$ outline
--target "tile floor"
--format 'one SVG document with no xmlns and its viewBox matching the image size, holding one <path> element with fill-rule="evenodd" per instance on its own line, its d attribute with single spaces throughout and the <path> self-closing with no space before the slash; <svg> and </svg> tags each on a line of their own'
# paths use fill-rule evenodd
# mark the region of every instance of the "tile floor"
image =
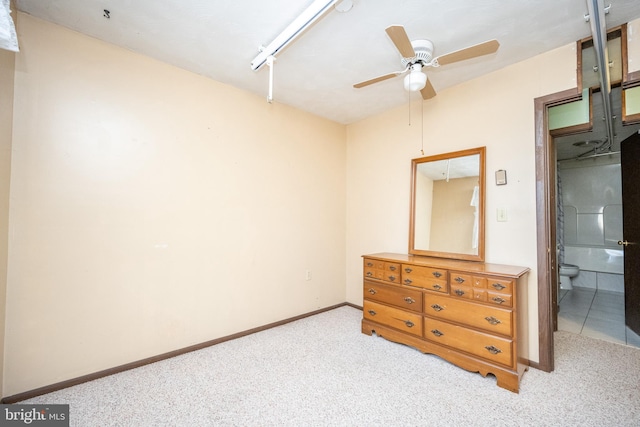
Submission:
<svg viewBox="0 0 640 427">
<path fill-rule="evenodd" d="M 624 293 L 598 290 L 592 288 L 574 287 L 573 290 L 561 290 L 559 296 L 558 329 L 599 339 L 637 347 L 640 347 L 640 337 L 624 325 Z"/>
</svg>

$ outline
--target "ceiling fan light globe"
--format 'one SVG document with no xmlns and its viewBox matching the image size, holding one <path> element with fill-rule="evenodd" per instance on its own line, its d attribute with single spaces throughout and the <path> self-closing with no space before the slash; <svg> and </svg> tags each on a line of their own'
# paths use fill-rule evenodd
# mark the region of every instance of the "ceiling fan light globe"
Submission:
<svg viewBox="0 0 640 427">
<path fill-rule="evenodd" d="M 405 90 L 412 92 L 419 91 L 425 87 L 427 80 L 427 75 L 422 72 L 410 72 L 404 79 L 404 86 Z"/>
</svg>

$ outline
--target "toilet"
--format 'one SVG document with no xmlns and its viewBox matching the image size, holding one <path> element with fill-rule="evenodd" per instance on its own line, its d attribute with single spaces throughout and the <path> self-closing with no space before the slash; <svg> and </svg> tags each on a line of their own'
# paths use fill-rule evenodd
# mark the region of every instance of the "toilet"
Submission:
<svg viewBox="0 0 640 427">
<path fill-rule="evenodd" d="M 559 272 L 560 281 L 559 285 L 561 290 L 569 290 L 573 289 L 572 282 L 572 278 L 578 275 L 579 271 L 579 267 L 575 265 L 569 264 L 561 264 Z"/>
</svg>

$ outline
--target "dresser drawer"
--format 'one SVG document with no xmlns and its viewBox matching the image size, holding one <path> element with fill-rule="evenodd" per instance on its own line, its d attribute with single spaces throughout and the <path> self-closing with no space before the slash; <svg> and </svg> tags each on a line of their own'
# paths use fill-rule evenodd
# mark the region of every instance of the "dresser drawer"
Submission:
<svg viewBox="0 0 640 427">
<path fill-rule="evenodd" d="M 488 277 L 487 280 L 487 289 L 492 292 L 496 292 L 498 293 L 511 295 L 513 294 L 514 280 L 507 280 Z"/>
<path fill-rule="evenodd" d="M 472 275 L 452 271 L 450 274 L 450 281 L 452 286 L 460 285 L 461 286 L 465 286 L 469 287 L 474 286 L 474 280 Z M 480 286 L 477 283 L 476 286 Z"/>
<path fill-rule="evenodd" d="M 463 286 L 487 289 L 494 292 L 498 292 L 506 294 L 512 294 L 513 290 L 513 281 L 488 277 L 471 275 L 471 274 L 452 271 L 450 274 L 450 281 L 452 286 L 458 285 Z"/>
<path fill-rule="evenodd" d="M 383 280 L 394 283 L 400 284 L 402 276 L 401 275 L 401 264 L 389 263 L 385 262 L 385 271 Z"/>
<path fill-rule="evenodd" d="M 384 270 L 384 261 L 372 259 L 370 258 L 364 258 L 364 265 L 365 269 L 368 268 L 382 270 Z"/>
<path fill-rule="evenodd" d="M 363 308 L 364 318 L 405 332 L 413 335 L 420 336 L 424 335 L 422 325 L 423 319 L 421 314 L 411 312 L 388 306 L 371 301 L 365 299 Z"/>
<path fill-rule="evenodd" d="M 493 362 L 508 366 L 513 366 L 513 343 L 511 340 L 472 330 L 445 322 L 429 318 L 425 318 L 425 339 L 457 349 L 458 349 Z"/>
<path fill-rule="evenodd" d="M 391 286 L 365 280 L 364 285 L 364 297 L 367 299 L 373 300 L 396 306 L 402 308 L 419 312 L 422 312 L 423 302 L 422 292 L 415 290 L 397 286 Z"/>
<path fill-rule="evenodd" d="M 370 279 L 374 279 L 383 280 L 384 278 L 384 270 L 382 269 L 376 269 L 369 267 L 368 268 L 365 264 L 364 271 L 364 277 Z"/>
<path fill-rule="evenodd" d="M 507 309 L 502 309 L 480 304 L 476 304 L 462 300 L 456 298 L 425 293 L 424 300 L 425 314 L 429 316 L 464 324 L 469 326 L 487 331 L 493 333 L 509 336 L 513 336 L 513 326 L 512 311 Z"/>
<path fill-rule="evenodd" d="M 512 296 L 510 295 L 487 291 L 487 295 L 486 300 L 488 303 L 495 304 L 501 306 L 508 307 L 512 307 Z"/>
<path fill-rule="evenodd" d="M 450 296 L 457 298 L 459 298 L 477 301 L 483 302 L 487 302 L 487 291 L 488 290 L 474 287 L 462 286 L 452 283 L 450 286 Z"/>
<path fill-rule="evenodd" d="M 447 270 L 404 264 L 402 266 L 402 284 L 408 286 L 419 287 L 425 289 L 443 293 L 448 293 L 448 279 Z"/>
<path fill-rule="evenodd" d="M 513 280 L 501 279 L 492 277 L 476 276 L 465 273 L 452 271 L 450 274 L 450 280 L 452 285 L 456 284 L 464 286 L 470 286 L 487 289 L 492 292 L 496 292 L 509 295 L 513 294 Z"/>
<path fill-rule="evenodd" d="M 474 299 L 473 295 L 475 290 L 471 287 L 463 286 L 458 285 L 454 283 L 451 283 L 450 288 L 451 286 L 451 290 L 450 295 L 455 297 L 467 299 Z"/>
<path fill-rule="evenodd" d="M 513 303 L 512 299 L 514 282 L 511 280 L 492 277 L 476 276 L 464 273 L 452 271 L 450 274 L 450 279 L 451 295 L 489 303 L 505 307 L 512 307 Z"/>
<path fill-rule="evenodd" d="M 376 260 L 369 258 L 364 258 L 364 278 L 383 280 L 392 283 L 400 284 L 401 278 L 401 264 Z"/>
<path fill-rule="evenodd" d="M 473 276 L 466 274 L 454 272 L 451 272 L 450 282 L 449 286 L 451 289 L 450 295 L 455 297 L 469 299 L 473 299 L 486 300 L 486 296 L 482 294 L 486 294 L 486 290 L 473 287 L 474 279 L 473 281 Z M 473 295 L 475 290 L 475 296 Z"/>
</svg>

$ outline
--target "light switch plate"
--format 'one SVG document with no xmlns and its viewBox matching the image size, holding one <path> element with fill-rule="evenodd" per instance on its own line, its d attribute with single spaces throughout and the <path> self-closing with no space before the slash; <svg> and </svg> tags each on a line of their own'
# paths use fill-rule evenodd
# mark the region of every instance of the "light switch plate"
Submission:
<svg viewBox="0 0 640 427">
<path fill-rule="evenodd" d="M 507 209 L 505 208 L 497 208 L 497 221 L 500 222 L 506 222 L 507 220 Z"/>
</svg>

